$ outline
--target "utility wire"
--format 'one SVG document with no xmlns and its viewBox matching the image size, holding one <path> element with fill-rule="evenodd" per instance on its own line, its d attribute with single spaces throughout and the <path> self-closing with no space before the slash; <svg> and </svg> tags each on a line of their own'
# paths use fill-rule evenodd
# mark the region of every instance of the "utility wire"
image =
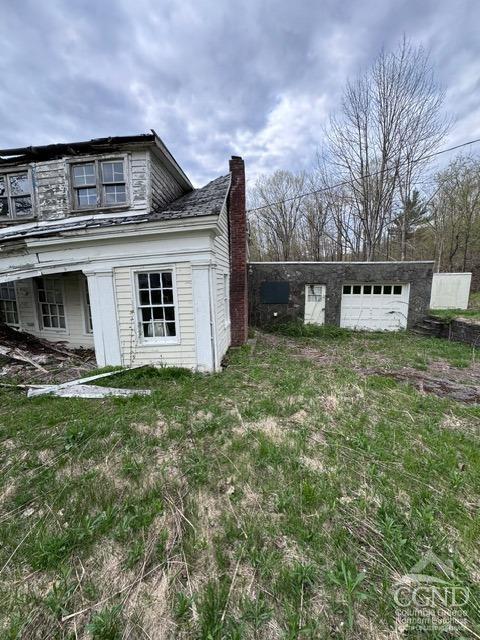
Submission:
<svg viewBox="0 0 480 640">
<path fill-rule="evenodd" d="M 346 180 L 336 184 L 324 187 L 297 195 L 292 197 L 249 209 L 246 211 L 249 213 L 264 209 L 281 204 L 294 201 L 301 198 L 328 191 L 351 184 L 353 180 Z M 451 151 L 480 142 L 480 138 L 462 143 L 427 155 L 413 160 L 407 160 L 400 164 L 400 166 L 407 164 L 414 164 Z M 367 178 L 374 177 L 390 171 L 392 169 L 386 168 L 375 172 L 369 173 L 362 177 Z"/>
</svg>

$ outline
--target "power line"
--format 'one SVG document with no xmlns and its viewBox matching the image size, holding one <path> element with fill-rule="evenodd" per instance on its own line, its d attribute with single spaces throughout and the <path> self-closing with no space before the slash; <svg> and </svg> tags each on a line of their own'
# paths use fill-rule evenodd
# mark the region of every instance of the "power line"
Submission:
<svg viewBox="0 0 480 640">
<path fill-rule="evenodd" d="M 281 200 L 257 207 L 252 208 L 247 210 L 247 214 L 253 212 L 281 204 L 294 201 L 301 198 L 328 191 L 351 184 L 353 180 L 346 180 L 336 184 L 324 187 L 297 195 L 287 199 Z M 462 143 L 427 155 L 413 160 L 407 160 L 400 164 L 400 166 L 407 164 L 414 164 L 457 149 L 480 142 L 480 138 Z M 368 178 L 377 176 L 387 172 L 391 169 L 386 168 L 375 172 L 369 173 L 364 176 L 364 178 Z"/>
</svg>

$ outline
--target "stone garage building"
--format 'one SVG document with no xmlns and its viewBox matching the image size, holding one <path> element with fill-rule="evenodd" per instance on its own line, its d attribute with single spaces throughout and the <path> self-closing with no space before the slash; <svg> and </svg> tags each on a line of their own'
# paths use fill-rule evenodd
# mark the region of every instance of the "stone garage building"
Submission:
<svg viewBox="0 0 480 640">
<path fill-rule="evenodd" d="M 253 262 L 249 264 L 249 307 L 251 324 L 260 327 L 287 320 L 300 320 L 307 323 L 337 325 L 354 329 L 387 330 L 398 330 L 412 327 L 428 313 L 433 273 L 433 261 L 409 262 Z"/>
</svg>

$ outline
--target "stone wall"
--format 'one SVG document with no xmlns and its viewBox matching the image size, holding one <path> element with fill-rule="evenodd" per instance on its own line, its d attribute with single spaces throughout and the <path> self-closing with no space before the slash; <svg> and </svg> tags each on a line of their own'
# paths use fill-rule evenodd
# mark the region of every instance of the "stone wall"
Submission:
<svg viewBox="0 0 480 640">
<path fill-rule="evenodd" d="M 408 328 L 412 327 L 427 314 L 430 300 L 433 270 L 433 262 L 362 262 L 296 263 L 292 262 L 276 263 L 249 263 L 249 309 L 250 323 L 255 326 L 265 326 L 275 321 L 294 320 L 303 320 L 305 303 L 305 284 L 326 284 L 325 324 L 340 325 L 341 300 L 343 284 L 382 283 L 401 284 L 410 283 L 410 299 L 408 319 Z M 288 303 L 266 304 L 261 302 L 260 293 L 261 285 L 265 282 L 289 282 Z"/>
<path fill-rule="evenodd" d="M 451 340 L 458 341 L 480 348 L 480 322 L 476 322 L 468 320 L 456 319 L 451 321 L 450 325 L 444 330 L 443 336 Z"/>
</svg>

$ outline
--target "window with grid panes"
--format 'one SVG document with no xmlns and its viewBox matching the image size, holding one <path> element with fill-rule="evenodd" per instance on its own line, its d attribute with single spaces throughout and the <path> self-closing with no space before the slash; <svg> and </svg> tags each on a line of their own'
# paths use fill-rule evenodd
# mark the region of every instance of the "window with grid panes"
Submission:
<svg viewBox="0 0 480 640">
<path fill-rule="evenodd" d="M 73 164 L 71 168 L 71 178 L 73 190 L 74 207 L 80 209 L 115 206 L 126 203 L 126 184 L 123 160 L 100 161 L 96 160 L 84 163 Z"/>
<path fill-rule="evenodd" d="M 53 277 L 41 277 L 36 279 L 37 298 L 41 327 L 45 329 L 65 329 L 66 327 L 63 293 L 61 279 Z"/>
<path fill-rule="evenodd" d="M 33 216 L 32 195 L 31 181 L 28 171 L 19 171 L 19 172 L 4 174 L 0 175 L 0 218 L 5 217 L 17 220 L 30 218 Z"/>
<path fill-rule="evenodd" d="M 18 326 L 19 322 L 18 315 L 18 310 L 17 306 L 15 284 L 12 282 L 8 282 L 0 285 L 0 321 L 6 324 L 14 326 Z"/>
<path fill-rule="evenodd" d="M 176 312 L 174 300 L 173 275 L 171 271 L 154 271 L 154 272 L 137 273 L 137 281 L 139 336 L 144 339 L 176 337 Z"/>
</svg>

